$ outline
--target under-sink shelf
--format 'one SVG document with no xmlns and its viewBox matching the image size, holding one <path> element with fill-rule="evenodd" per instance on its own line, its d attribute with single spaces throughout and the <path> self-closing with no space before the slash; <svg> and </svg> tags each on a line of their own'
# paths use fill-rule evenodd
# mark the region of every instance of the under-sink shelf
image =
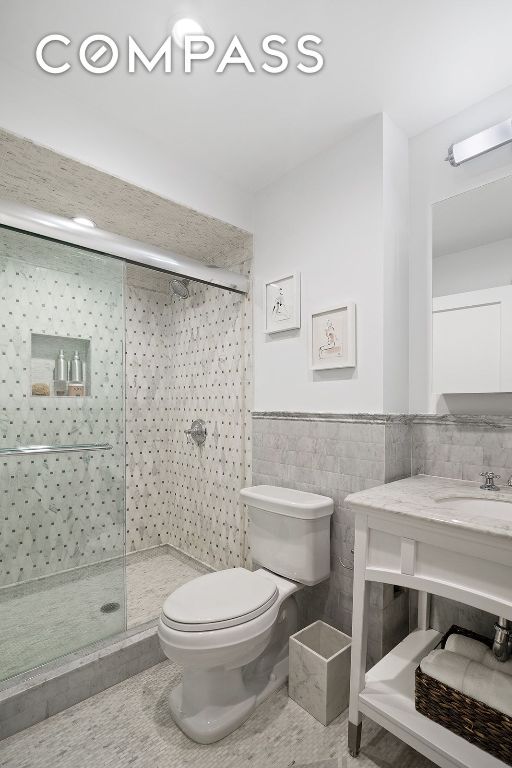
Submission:
<svg viewBox="0 0 512 768">
<path fill-rule="evenodd" d="M 442 634 L 432 629 L 414 631 L 400 643 L 367 673 L 365 686 L 359 695 L 359 707 L 361 712 L 443 768 L 504 768 L 504 763 L 416 711 L 415 706 L 415 670 L 419 662 L 438 644 Z"/>
</svg>

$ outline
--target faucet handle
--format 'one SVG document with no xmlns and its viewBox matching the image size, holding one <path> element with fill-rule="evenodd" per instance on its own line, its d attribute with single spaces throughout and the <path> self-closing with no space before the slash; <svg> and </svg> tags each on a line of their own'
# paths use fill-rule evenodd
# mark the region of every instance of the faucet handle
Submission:
<svg viewBox="0 0 512 768">
<path fill-rule="evenodd" d="M 480 473 L 481 477 L 485 478 L 483 484 L 479 486 L 481 489 L 494 491 L 499 490 L 494 481 L 497 479 L 500 479 L 500 475 L 496 474 L 492 471 L 484 471 Z"/>
</svg>

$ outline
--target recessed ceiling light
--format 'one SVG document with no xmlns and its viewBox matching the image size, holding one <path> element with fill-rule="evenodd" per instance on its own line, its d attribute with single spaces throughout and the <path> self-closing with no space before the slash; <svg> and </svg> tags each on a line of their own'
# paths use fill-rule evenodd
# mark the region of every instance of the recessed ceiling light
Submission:
<svg viewBox="0 0 512 768">
<path fill-rule="evenodd" d="M 96 227 L 96 226 L 95 222 L 88 218 L 79 216 L 77 217 L 73 217 L 73 221 L 78 224 L 84 226 L 92 228 Z"/>
<path fill-rule="evenodd" d="M 182 48 L 184 47 L 185 36 L 192 35 L 201 35 L 205 32 L 198 22 L 191 18 L 182 18 L 175 22 L 172 28 L 172 36 L 177 45 Z"/>
</svg>

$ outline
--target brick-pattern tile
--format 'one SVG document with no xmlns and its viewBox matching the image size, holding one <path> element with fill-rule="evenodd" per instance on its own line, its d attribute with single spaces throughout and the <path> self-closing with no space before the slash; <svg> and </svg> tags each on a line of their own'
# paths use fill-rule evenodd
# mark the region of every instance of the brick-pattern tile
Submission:
<svg viewBox="0 0 512 768">
<path fill-rule="evenodd" d="M 397 423 L 374 423 L 369 419 L 359 422 L 257 417 L 253 419 L 253 483 L 285 486 L 329 496 L 334 499 L 334 511 L 331 527 L 331 575 L 329 581 L 302 592 L 298 598 L 301 610 L 301 623 L 306 624 L 321 617 L 350 635 L 352 615 L 352 573 L 354 537 L 354 513 L 345 503 L 345 498 L 351 493 L 382 484 L 387 480 L 410 475 L 410 441 L 408 437 L 409 425 Z M 371 595 L 372 605 L 379 610 L 373 612 L 370 624 L 369 655 L 371 662 L 381 657 L 384 639 L 382 613 L 386 610 L 383 585 L 372 585 Z M 403 626 L 407 625 L 408 607 L 402 600 Z M 397 626 L 398 619 L 393 621 L 390 613 L 390 625 Z"/>
<path fill-rule="evenodd" d="M 461 423 L 412 423 L 412 472 L 477 482 L 481 482 L 480 473 L 484 470 L 492 470 L 501 475 L 500 483 L 505 484 L 512 473 L 512 429 L 508 419 L 494 420 L 489 425 L 488 420 L 476 418 L 474 424 Z M 491 636 L 495 617 L 479 610 L 434 596 L 432 600 L 431 623 L 437 629 L 444 632 L 453 624 L 457 624 L 482 634 Z"/>
</svg>

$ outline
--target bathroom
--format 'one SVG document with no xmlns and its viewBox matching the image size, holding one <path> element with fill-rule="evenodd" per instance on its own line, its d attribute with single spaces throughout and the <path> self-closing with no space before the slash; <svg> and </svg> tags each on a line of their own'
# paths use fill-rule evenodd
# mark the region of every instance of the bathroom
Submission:
<svg viewBox="0 0 512 768">
<path fill-rule="evenodd" d="M 90 4 L 79 11 L 55 0 L 32 4 L 30 16 L 10 0 L 1 9 L 2 108 L 0 112 L 0 767 L 203 765 L 497 768 L 512 764 L 511 718 L 494 701 L 477 703 L 500 716 L 485 743 L 476 743 L 454 723 L 439 721 L 447 683 L 435 713 L 426 705 L 438 695 L 421 667 L 453 625 L 484 639 L 502 681 L 508 668 L 512 547 L 508 511 L 512 493 L 512 372 L 507 317 L 512 264 L 507 249 L 512 188 L 510 53 L 505 1 L 458 3 L 367 2 L 268 4 L 236 11 L 231 2 L 152 3 L 151 21 L 137 3 Z M 216 73 L 217 58 L 195 60 L 191 72 L 161 72 L 164 61 L 131 74 L 123 61 L 99 77 L 81 67 L 73 49 L 94 31 L 120 43 L 132 35 L 150 58 L 170 33 L 181 17 L 195 20 L 188 33 L 209 34 L 223 55 L 236 34 L 257 71 L 249 72 L 240 47 L 222 73 Z M 261 39 L 284 35 L 291 63 L 276 77 L 261 69 Z M 413 641 L 416 676 L 406 690 L 382 687 Z M 297 70 L 298 38 L 308 32 L 325 65 L 313 74 Z M 73 45 L 51 42 L 43 55 L 54 68 L 68 58 L 72 68 L 57 77 L 40 69 L 33 51 L 43 37 L 63 33 Z M 495 125 L 505 132 L 477 152 L 459 143 Z M 327 675 L 324 691 L 309 666 L 316 662 Z M 506 680 L 495 697 L 511 707 Z"/>
</svg>

